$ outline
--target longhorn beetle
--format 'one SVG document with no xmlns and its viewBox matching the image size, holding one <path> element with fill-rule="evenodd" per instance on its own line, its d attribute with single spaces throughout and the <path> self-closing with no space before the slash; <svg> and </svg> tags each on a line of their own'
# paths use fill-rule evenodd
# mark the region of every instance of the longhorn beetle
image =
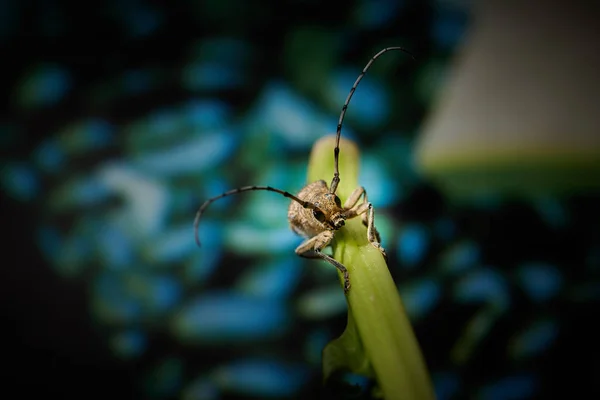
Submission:
<svg viewBox="0 0 600 400">
<path fill-rule="evenodd" d="M 329 245 L 333 238 L 335 232 L 345 225 L 345 220 L 361 216 L 363 224 L 367 226 L 367 239 L 387 259 L 386 253 L 380 242 L 380 236 L 374 225 L 374 212 L 372 204 L 368 200 L 367 193 L 364 187 L 357 187 L 342 206 L 340 198 L 335 194 L 340 181 L 338 165 L 340 135 L 343 121 L 350 101 L 358 85 L 374 61 L 383 54 L 392 50 L 402 51 L 412 56 L 408 51 L 401 47 L 388 47 L 380 51 L 370 59 L 357 78 L 350 91 L 341 110 L 336 132 L 336 145 L 334 149 L 334 175 L 329 188 L 323 179 L 306 185 L 296 196 L 288 192 L 268 186 L 246 186 L 231 190 L 209 199 L 202 204 L 195 217 L 194 226 L 196 243 L 200 246 L 198 228 L 201 216 L 206 208 L 214 201 L 227 196 L 248 191 L 263 190 L 278 193 L 292 200 L 288 212 L 288 218 L 292 230 L 306 239 L 294 250 L 297 255 L 308 258 L 322 258 L 337 268 L 343 274 L 344 282 L 344 292 L 347 293 L 350 288 L 350 282 L 347 268 L 332 257 L 322 252 L 325 247 Z M 360 197 L 363 197 L 363 202 L 359 204 Z"/>
</svg>

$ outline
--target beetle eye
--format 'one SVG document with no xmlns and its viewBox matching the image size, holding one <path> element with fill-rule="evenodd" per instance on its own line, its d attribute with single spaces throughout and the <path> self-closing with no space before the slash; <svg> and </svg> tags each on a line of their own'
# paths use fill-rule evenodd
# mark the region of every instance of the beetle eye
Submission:
<svg viewBox="0 0 600 400">
<path fill-rule="evenodd" d="M 336 205 L 341 208 L 341 201 L 339 197 L 337 196 L 336 195 L 334 200 Z"/>
<path fill-rule="evenodd" d="M 313 210 L 313 214 L 316 219 L 320 222 L 324 222 L 325 220 L 325 215 L 322 211 L 318 210 Z"/>
</svg>

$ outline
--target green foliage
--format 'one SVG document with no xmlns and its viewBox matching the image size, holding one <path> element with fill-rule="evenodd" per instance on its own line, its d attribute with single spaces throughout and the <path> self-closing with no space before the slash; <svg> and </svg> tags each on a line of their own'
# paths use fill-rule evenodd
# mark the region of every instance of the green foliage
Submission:
<svg viewBox="0 0 600 400">
<path fill-rule="evenodd" d="M 385 399 L 434 399 L 434 393 L 429 375 L 411 326 L 386 263 L 380 252 L 368 243 L 366 229 L 359 218 L 347 221 L 346 226 L 337 232 L 332 246 L 334 257 L 346 266 L 350 274 L 351 288 L 347 296 L 348 308 L 348 322 L 345 332 L 338 338 L 327 345 L 323 353 L 323 371 L 325 380 L 338 370 L 347 370 L 375 378 Z M 340 154 L 340 184 L 337 192 L 343 202 L 358 184 L 359 154 L 356 144 L 343 139 Z M 333 176 L 333 150 L 336 138 L 327 137 L 314 144 L 309 163 L 308 180 L 329 179 Z"/>
</svg>

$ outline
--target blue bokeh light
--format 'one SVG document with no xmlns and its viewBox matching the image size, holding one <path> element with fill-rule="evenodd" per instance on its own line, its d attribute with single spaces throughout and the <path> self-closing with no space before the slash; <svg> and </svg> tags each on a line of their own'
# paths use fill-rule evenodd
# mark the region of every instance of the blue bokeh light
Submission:
<svg viewBox="0 0 600 400">
<path fill-rule="evenodd" d="M 518 269 L 516 275 L 518 281 L 528 295 L 536 302 L 543 302 L 548 300 L 552 297 L 557 295 L 562 287 L 563 279 L 559 270 L 554 266 L 538 262 L 532 262 L 521 265 Z"/>
<path fill-rule="evenodd" d="M 226 389 L 230 391 L 263 398 L 278 398 L 293 396 L 303 385 L 307 383 L 310 376 L 308 369 L 301 365 L 296 365 L 291 363 L 268 359 L 242 359 L 222 366 L 216 369 L 213 373 L 213 378 L 221 388 Z"/>
<path fill-rule="evenodd" d="M 409 225 L 406 225 L 401 229 L 398 241 L 398 256 L 403 267 L 411 269 L 417 266 L 423 259 L 426 254 L 429 243 L 429 233 L 427 228 L 419 224 L 413 224 Z"/>
<path fill-rule="evenodd" d="M 33 68 L 22 78 L 22 82 L 17 88 L 15 98 L 20 107 L 27 108 L 45 107 L 53 105 L 61 101 L 65 97 L 72 87 L 72 79 L 70 73 L 65 69 L 57 65 L 44 63 Z"/>
<path fill-rule="evenodd" d="M 290 317 L 286 306 L 278 301 L 242 294 L 235 291 L 219 291 L 217 292 L 207 292 L 199 295 L 180 310 L 173 321 L 172 328 L 175 335 L 182 340 L 198 343 L 212 343 L 221 344 L 254 341 L 284 334 L 289 328 Z"/>
</svg>

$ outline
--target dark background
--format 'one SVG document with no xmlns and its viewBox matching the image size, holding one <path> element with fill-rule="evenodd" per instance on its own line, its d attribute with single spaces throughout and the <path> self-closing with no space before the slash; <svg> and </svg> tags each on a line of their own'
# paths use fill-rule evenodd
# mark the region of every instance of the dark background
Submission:
<svg viewBox="0 0 600 400">
<path fill-rule="evenodd" d="M 348 117 L 347 125 L 365 153 L 384 160 L 381 150 L 393 131 L 410 142 L 429 110 L 434 93 L 422 94 L 428 71 L 447 68 L 468 27 L 469 9 L 457 2 L 376 1 L 372 19 L 365 16 L 366 2 L 321 3 L 316 1 L 238 2 L 234 0 L 168 3 L 106 2 L 101 5 L 52 1 L 4 2 L 0 23 L 3 60 L 2 86 L 8 89 L 2 120 L 2 215 L 4 260 L 0 282 L 3 358 L 5 367 L 3 391 L 23 397 L 56 396 L 63 398 L 179 398 L 186 383 L 213 364 L 238 358 L 253 345 L 218 348 L 208 345 L 192 346 L 151 324 L 141 324 L 149 343 L 140 355 L 126 359 L 115 353 L 107 338 L 121 327 L 104 322 L 91 312 L 94 300 L 92 285 L 106 265 L 98 260 L 93 269 L 67 276 L 55 268 L 56 261 L 40 250 L 39 227 L 47 223 L 65 230 L 84 214 L 104 219 L 106 204 L 78 206 L 58 212 L 48 205 L 53 193 L 68 177 L 88 174 L 105 159 L 129 159 L 158 145 L 151 143 L 133 151 L 120 127 L 193 97 L 215 98 L 231 107 L 235 121 L 243 121 L 271 80 L 290 82 L 295 94 L 307 99 L 335 121 L 345 93 L 331 106 L 317 89 L 324 77 L 318 73 L 313 84 L 301 85 L 303 74 L 314 72 L 310 57 L 323 57 L 333 75 L 345 65 L 357 74 L 375 50 L 390 45 L 403 45 L 417 56 L 413 64 L 396 55 L 397 66 L 373 74 L 384 83 L 393 107 L 376 131 Z M 551 200 L 561 214 L 553 219 L 529 201 L 499 198 L 494 205 L 455 205 L 426 180 L 399 178 L 404 191 L 385 207 L 397 240 L 390 239 L 390 269 L 397 282 L 415 282 L 424 277 L 431 279 L 439 293 L 434 305 L 415 322 L 415 328 L 440 398 L 591 398 L 600 394 L 597 381 L 599 373 L 597 327 L 600 217 L 597 195 L 588 192 Z M 477 266 L 492 267 L 510 284 L 502 286 L 510 303 L 493 322 L 493 328 L 478 337 L 475 349 L 461 366 L 449 354 L 468 323 L 486 307 L 484 302 L 460 302 L 460 275 L 438 275 L 438 255 L 464 240 L 477 246 Z M 238 161 L 243 153 L 250 161 L 215 164 L 215 173 L 224 175 L 226 189 L 247 184 L 267 184 L 293 190 L 287 182 L 259 182 L 257 175 L 266 158 L 286 148 L 287 159 L 300 162 L 308 156 L 310 138 L 298 146 L 264 130 L 257 136 L 236 132 L 237 147 L 229 156 Z M 239 84 L 185 86 L 178 76 L 188 61 L 191 43 L 221 36 L 240 40 L 251 55 L 241 60 L 225 51 L 217 59 L 244 76 Z M 89 146 L 71 154 L 67 167 L 52 175 L 36 164 L 35 150 L 71 121 L 92 118 L 108 121 L 116 131 L 109 146 Z M 310 331 L 326 325 L 334 338 L 344 329 L 344 312 L 319 322 L 294 314 L 295 326 L 285 337 L 259 342 L 270 354 L 284 349 L 284 357 L 304 362 L 298 351 Z M 522 264 L 531 261 L 543 262 L 560 271 L 560 291 L 546 300 L 534 301 L 516 281 Z M 507 342 L 526 324 L 544 318 L 552 320 L 559 333 L 532 356 L 506 357 Z M 23 99 L 29 71 L 39 64 L 57 65 L 69 72 L 67 94 Z M 217 271 L 198 292 L 216 287 L 227 289 L 252 256 L 223 250 Z M 413 268 L 403 268 L 400 251 L 403 226 L 427 227 L 428 246 Z M 185 367 L 174 389 L 152 386 L 155 365 L 174 357 Z M 131 94 L 111 79 L 131 69 L 159 71 L 143 91 Z M 187 184 L 192 197 L 178 212 L 192 220 L 197 204 L 214 192 L 203 175 Z M 320 388 L 318 368 L 312 364 L 310 382 L 295 394 L 300 398 L 334 396 Z M 35 191 L 19 190 L 31 181 L 15 179 L 15 164 L 34 172 Z M 306 272 L 291 298 L 307 291 L 318 279 Z M 454 233 L 446 240 L 434 232 L 440 221 L 450 221 Z M 246 144 L 264 142 L 264 153 L 247 154 L 257 149 Z M 220 399 L 252 394 L 223 391 Z M 383 161 L 391 176 L 399 176 L 392 163 Z M 290 52 L 290 43 L 298 43 L 297 52 Z M 225 214 L 220 221 L 225 227 L 230 219 Z M 293 259 L 293 247 L 283 253 Z M 237 198 L 233 204 L 241 207 L 243 200 Z M 380 182 L 364 182 L 376 187 Z"/>
</svg>

